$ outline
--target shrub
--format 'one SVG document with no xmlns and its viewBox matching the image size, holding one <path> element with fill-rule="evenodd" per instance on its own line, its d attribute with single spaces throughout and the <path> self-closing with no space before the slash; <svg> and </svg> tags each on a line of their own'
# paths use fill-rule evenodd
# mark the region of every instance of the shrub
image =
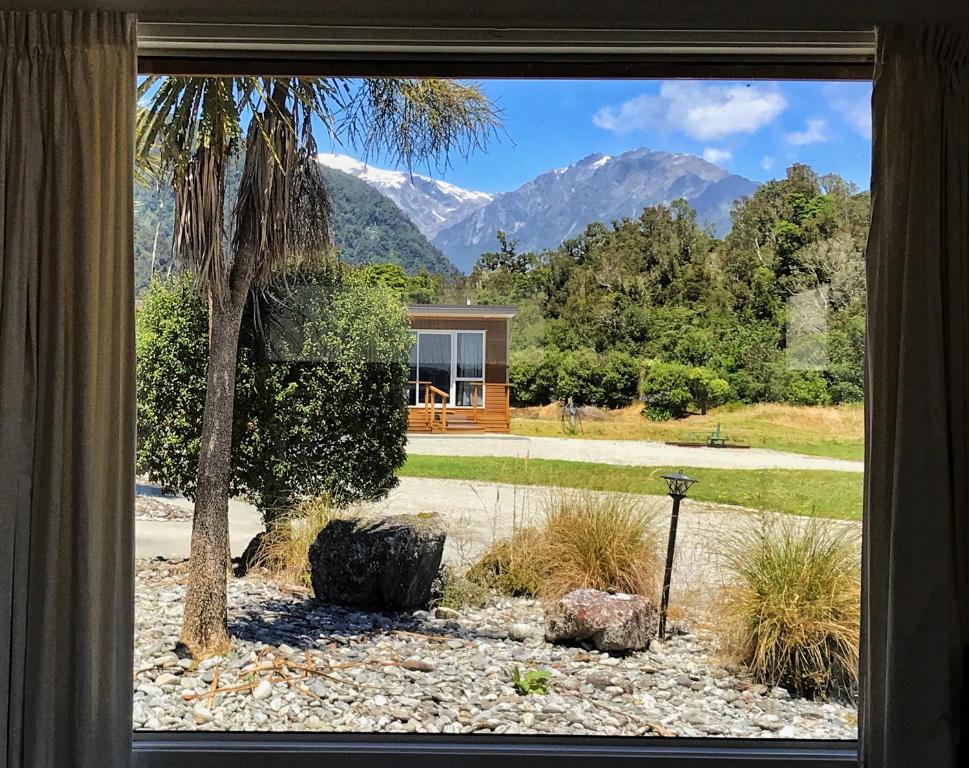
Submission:
<svg viewBox="0 0 969 768">
<path fill-rule="evenodd" d="M 512 353 L 509 374 L 515 405 L 539 405 L 572 397 L 577 404 L 616 408 L 626 406 L 636 395 L 640 367 L 636 358 L 628 353 L 616 350 L 601 355 L 587 348 L 558 352 L 532 348 Z"/>
<path fill-rule="evenodd" d="M 784 401 L 791 404 L 808 406 L 821 405 L 829 405 L 831 400 L 827 387 L 827 383 L 820 373 L 813 371 L 793 371 L 788 382 Z"/>
<path fill-rule="evenodd" d="M 412 343 L 403 306 L 387 286 L 368 284 L 355 272 L 336 264 L 313 274 L 283 279 L 245 311 L 237 367 L 232 450 L 232 493 L 247 493 L 268 521 L 301 500 L 324 494 L 337 506 L 383 496 L 396 485 L 395 471 L 405 460 L 407 354 Z M 155 282 L 146 293 L 137 317 L 139 464 L 152 480 L 190 496 L 194 494 L 206 383 L 207 309 L 188 279 Z M 293 284 L 306 290 L 297 304 L 302 311 L 295 335 L 286 336 L 286 356 L 266 343 L 277 327 L 287 326 L 283 308 L 292 307 Z"/>
<path fill-rule="evenodd" d="M 208 336 L 208 312 L 190 276 L 179 276 L 167 280 L 155 279 L 144 293 L 136 315 L 136 368 L 138 440 L 138 469 L 170 491 L 181 491 L 191 498 L 194 491 L 199 457 L 203 407 L 206 391 Z M 237 400 L 253 389 L 251 356 L 246 349 L 240 349 L 236 378 Z M 238 447 L 245 425 L 242 415 L 246 408 L 237 408 L 233 428 L 234 462 L 238 463 Z M 234 476 L 232 492 L 239 492 L 239 484 Z"/>
<path fill-rule="evenodd" d="M 602 388 L 602 380 L 601 361 L 599 356 L 593 349 L 583 348 L 563 352 L 557 356 L 557 368 L 554 398 L 566 401 L 570 396 L 577 405 L 593 404 L 601 404 L 605 397 L 605 393 Z"/>
<path fill-rule="evenodd" d="M 704 416 L 709 410 L 723 403 L 731 396 L 731 388 L 728 382 L 711 369 L 703 367 L 692 367 L 688 373 L 688 386 L 693 402 Z"/>
<path fill-rule="evenodd" d="M 540 405 L 550 403 L 554 397 L 557 373 L 557 355 L 538 348 L 530 348 L 512 352 L 509 363 L 509 381 L 512 387 L 511 394 L 514 404 L 518 406 Z"/>
<path fill-rule="evenodd" d="M 857 688 L 860 617 L 860 555 L 858 535 L 852 527 L 815 520 L 765 518 L 762 523 L 731 536 L 722 545 L 722 557 L 730 578 L 721 603 L 727 651 L 749 667 L 756 680 L 770 686 L 781 685 L 802 696 L 825 698 L 830 695 L 851 696 Z"/>
<path fill-rule="evenodd" d="M 510 538 L 498 541 L 490 547 L 469 572 L 469 579 L 486 582 L 498 591 L 515 596 L 534 596 L 557 598 L 575 589 L 590 588 L 655 596 L 660 569 L 661 545 L 655 517 L 644 499 L 632 495 L 596 493 L 590 491 L 570 490 L 554 492 L 545 499 L 541 525 L 516 529 Z"/>
<path fill-rule="evenodd" d="M 714 370 L 700 366 L 689 366 L 679 363 L 653 362 L 647 366 L 640 385 L 640 396 L 644 404 L 644 413 L 653 420 L 665 420 L 685 417 L 693 406 L 705 415 L 709 408 L 722 404 L 732 395 L 731 385 Z"/>
<path fill-rule="evenodd" d="M 602 355 L 601 363 L 601 379 L 600 388 L 602 393 L 600 402 L 589 403 L 610 408 L 620 408 L 629 405 L 637 395 L 641 364 L 634 356 L 618 350 L 614 350 Z"/>
</svg>

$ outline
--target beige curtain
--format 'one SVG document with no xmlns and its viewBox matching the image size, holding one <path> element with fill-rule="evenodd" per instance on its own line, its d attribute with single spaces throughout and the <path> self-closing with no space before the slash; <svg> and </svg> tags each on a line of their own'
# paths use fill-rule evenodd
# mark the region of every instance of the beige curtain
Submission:
<svg viewBox="0 0 969 768">
<path fill-rule="evenodd" d="M 136 59 L 133 18 L 121 14 L 0 12 L 0 768 L 116 768 L 130 761 L 133 609 L 133 475 L 134 437 L 132 227 L 132 153 Z"/>
<path fill-rule="evenodd" d="M 867 448 L 866 472 L 861 743 L 863 765 L 872 768 L 953 768 L 969 765 L 967 654 L 969 647 L 969 305 L 969 28 L 913 26 L 879 30 L 873 109 L 872 223 L 868 247 Z"/>
</svg>

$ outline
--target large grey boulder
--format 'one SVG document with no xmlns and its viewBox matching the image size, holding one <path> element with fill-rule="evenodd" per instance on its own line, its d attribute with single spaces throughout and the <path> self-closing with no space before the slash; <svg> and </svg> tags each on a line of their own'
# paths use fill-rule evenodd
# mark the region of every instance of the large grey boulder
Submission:
<svg viewBox="0 0 969 768">
<path fill-rule="evenodd" d="M 426 606 L 431 599 L 432 585 L 440 569 L 446 535 L 435 516 L 402 515 L 375 519 L 335 519 L 328 523 L 320 532 L 309 550 L 312 584 L 316 598 L 322 602 L 379 610 L 398 610 Z"/>
<path fill-rule="evenodd" d="M 546 608 L 545 625 L 545 640 L 550 643 L 571 644 L 589 643 L 599 651 L 616 652 L 626 652 L 646 649 L 657 630 L 656 613 L 651 601 L 645 596 L 604 592 L 592 589 L 580 589 L 569 593 Z"/>
</svg>

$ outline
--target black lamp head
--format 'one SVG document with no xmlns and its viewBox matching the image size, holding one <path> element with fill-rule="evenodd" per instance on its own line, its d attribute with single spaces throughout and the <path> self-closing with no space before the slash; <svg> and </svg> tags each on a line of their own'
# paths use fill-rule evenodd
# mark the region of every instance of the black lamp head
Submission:
<svg viewBox="0 0 969 768">
<path fill-rule="evenodd" d="M 674 498 L 683 498 L 687 496 L 689 488 L 698 481 L 686 475 L 681 471 L 671 474 L 662 476 L 667 482 L 669 495 Z"/>
</svg>

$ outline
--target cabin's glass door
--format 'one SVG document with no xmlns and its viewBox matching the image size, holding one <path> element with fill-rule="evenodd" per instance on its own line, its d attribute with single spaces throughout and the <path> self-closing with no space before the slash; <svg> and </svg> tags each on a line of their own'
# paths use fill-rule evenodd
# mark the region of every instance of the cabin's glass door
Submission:
<svg viewBox="0 0 969 768">
<path fill-rule="evenodd" d="M 420 332 L 418 336 L 417 359 L 418 363 L 417 370 L 419 384 L 418 391 L 418 403 L 423 403 L 428 384 L 448 394 L 448 401 L 453 400 L 452 377 L 452 334 L 446 333 Z"/>
<path fill-rule="evenodd" d="M 455 333 L 456 358 L 455 373 L 455 405 L 468 407 L 472 406 L 476 392 L 476 404 L 482 408 L 484 404 L 484 363 L 485 333 L 480 331 Z"/>
</svg>

